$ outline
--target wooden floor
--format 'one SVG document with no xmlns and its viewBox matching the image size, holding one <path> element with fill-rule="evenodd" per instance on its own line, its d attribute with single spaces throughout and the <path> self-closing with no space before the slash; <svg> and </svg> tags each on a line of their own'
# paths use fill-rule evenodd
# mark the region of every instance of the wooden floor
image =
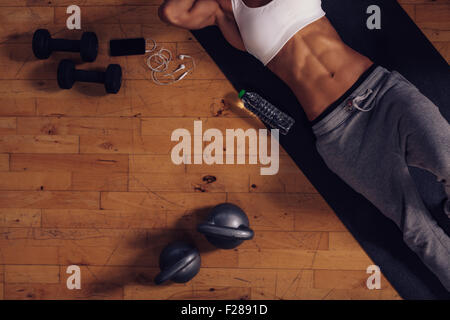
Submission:
<svg viewBox="0 0 450 320">
<path fill-rule="evenodd" d="M 170 133 L 177 128 L 186 128 L 192 131 L 194 119 L 203 119 L 203 127 L 228 128 L 262 127 L 259 122 L 235 111 L 222 99 L 233 90 L 220 71 L 188 32 L 165 26 L 157 18 L 157 6 L 162 0 L 89 0 L 77 1 L 55 0 L 0 0 L 0 299 L 337 299 L 399 299 L 398 293 L 382 278 L 382 290 L 367 291 L 365 269 L 372 263 L 320 196 L 282 151 L 280 174 L 273 177 L 259 176 L 259 166 L 174 166 L 170 159 Z M 54 36 L 78 39 L 81 32 L 65 30 L 66 6 L 74 3 L 82 4 L 82 29 L 97 32 L 101 43 L 101 55 L 94 64 L 81 67 L 102 68 L 112 62 L 121 64 L 126 78 L 123 89 L 117 96 L 105 96 L 101 86 L 77 84 L 71 92 L 57 89 L 55 74 L 58 61 L 69 55 L 55 53 L 49 61 L 36 61 L 30 47 L 32 32 L 39 27 L 49 28 Z M 198 70 L 177 86 L 159 87 L 151 82 L 142 57 L 110 58 L 107 53 L 107 41 L 112 38 L 140 36 L 152 38 L 175 53 L 194 55 Z M 193 231 L 196 223 L 204 217 L 208 208 L 224 201 L 236 203 L 246 211 L 256 232 L 255 239 L 230 252 L 215 250 Z M 158 255 L 163 246 L 175 239 L 192 239 L 202 252 L 203 267 L 197 277 L 188 284 L 154 287 L 152 280 L 158 271 Z M 446 0 L 402 0 L 403 6 L 446 58 L 450 59 L 450 2 Z M 69 291 L 66 287 L 68 265 L 80 265 L 82 273 L 82 289 Z"/>
</svg>

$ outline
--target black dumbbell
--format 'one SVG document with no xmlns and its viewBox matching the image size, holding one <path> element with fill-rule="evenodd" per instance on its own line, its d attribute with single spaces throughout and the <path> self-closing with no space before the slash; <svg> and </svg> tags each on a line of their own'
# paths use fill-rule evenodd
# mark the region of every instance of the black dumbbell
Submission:
<svg viewBox="0 0 450 320">
<path fill-rule="evenodd" d="M 71 89 L 73 85 L 76 81 L 98 83 L 103 83 L 107 93 L 116 93 L 121 89 L 122 75 L 122 71 L 120 65 L 114 64 L 110 64 L 107 68 L 105 72 L 95 71 L 77 70 L 73 61 L 65 59 L 61 61 L 58 67 L 57 76 L 59 87 L 63 89 Z"/>
<path fill-rule="evenodd" d="M 81 40 L 52 39 L 48 30 L 44 29 L 39 29 L 35 31 L 32 42 L 33 52 L 38 59 L 45 59 L 49 58 L 53 51 L 72 52 L 80 52 L 81 59 L 86 62 L 93 62 L 97 58 L 98 52 L 98 40 L 96 34 L 92 32 L 84 32 L 82 35 Z"/>
</svg>

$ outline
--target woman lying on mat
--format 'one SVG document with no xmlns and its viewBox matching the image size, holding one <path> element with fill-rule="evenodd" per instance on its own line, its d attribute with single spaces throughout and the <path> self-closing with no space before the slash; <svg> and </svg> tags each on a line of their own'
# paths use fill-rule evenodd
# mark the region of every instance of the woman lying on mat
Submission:
<svg viewBox="0 0 450 320">
<path fill-rule="evenodd" d="M 432 172 L 445 186 L 447 195 L 450 196 L 450 126 L 440 113 L 437 107 L 401 75 L 395 71 L 390 72 L 349 47 L 344 43 L 326 17 L 319 0 L 166 0 L 159 10 L 161 19 L 176 26 L 188 29 L 198 29 L 212 25 L 217 25 L 229 43 L 238 49 L 247 51 L 258 59 L 289 86 L 304 109 L 317 139 L 316 146 L 329 168 L 370 201 L 385 215 L 396 223 L 403 233 L 404 241 L 439 278 L 443 285 L 450 291 L 450 238 L 438 225 L 426 208 L 408 170 L 408 166 L 416 166 Z M 448 198 L 444 203 L 444 211 L 450 216 L 450 202 Z"/>
</svg>

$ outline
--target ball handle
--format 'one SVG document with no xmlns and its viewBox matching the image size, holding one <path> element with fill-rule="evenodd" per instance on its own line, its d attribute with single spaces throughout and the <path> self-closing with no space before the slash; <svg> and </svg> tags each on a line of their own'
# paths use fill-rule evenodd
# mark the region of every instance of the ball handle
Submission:
<svg viewBox="0 0 450 320">
<path fill-rule="evenodd" d="M 179 260 L 171 266 L 163 270 L 156 276 L 154 280 L 155 284 L 159 285 L 169 280 L 175 276 L 178 272 L 186 267 L 191 263 L 197 258 L 197 251 L 193 249 L 192 249 L 187 252 L 186 253 L 184 257 Z"/>
<path fill-rule="evenodd" d="M 210 236 L 214 236 L 218 237 L 227 238 L 231 240 L 251 240 L 254 236 L 254 231 L 247 227 L 233 228 L 213 225 L 213 224 L 204 223 L 198 225 L 197 228 L 198 232 Z"/>
</svg>

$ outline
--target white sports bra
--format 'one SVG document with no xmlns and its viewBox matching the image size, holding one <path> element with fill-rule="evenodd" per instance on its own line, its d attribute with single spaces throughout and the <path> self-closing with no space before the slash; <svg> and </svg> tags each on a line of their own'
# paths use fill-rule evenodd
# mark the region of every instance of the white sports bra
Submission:
<svg viewBox="0 0 450 320">
<path fill-rule="evenodd" d="M 247 51 L 258 59 L 265 65 L 269 63 L 292 37 L 300 30 L 308 25 L 326 15 L 321 6 L 321 0 L 273 0 L 265 5 L 260 7 L 252 8 L 248 7 L 242 0 L 231 0 L 234 16 Z"/>
</svg>

